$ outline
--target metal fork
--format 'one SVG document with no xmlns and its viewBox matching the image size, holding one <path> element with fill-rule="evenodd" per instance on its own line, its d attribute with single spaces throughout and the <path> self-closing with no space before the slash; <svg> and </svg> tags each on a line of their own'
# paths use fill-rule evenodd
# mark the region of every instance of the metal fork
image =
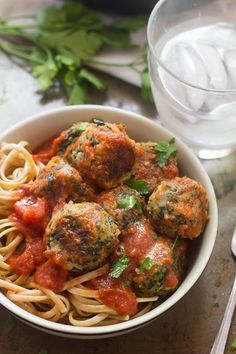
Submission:
<svg viewBox="0 0 236 354">
<path fill-rule="evenodd" d="M 210 354 L 223 354 L 224 352 L 225 347 L 233 315 L 236 303 L 236 276 L 234 282 L 231 292 L 221 325 L 218 333 L 216 337 L 212 348 Z M 236 257 L 236 230 L 235 228 L 231 243 L 231 250 L 234 256 Z"/>
</svg>

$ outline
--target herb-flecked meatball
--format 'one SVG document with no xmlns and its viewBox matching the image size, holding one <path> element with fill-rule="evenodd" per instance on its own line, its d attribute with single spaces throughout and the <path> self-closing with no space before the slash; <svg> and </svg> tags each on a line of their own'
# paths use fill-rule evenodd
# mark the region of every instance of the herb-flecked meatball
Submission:
<svg viewBox="0 0 236 354">
<path fill-rule="evenodd" d="M 157 236 L 155 243 L 146 254 L 142 263 L 136 268 L 135 273 L 132 279 L 133 287 L 136 294 L 140 296 L 154 296 L 166 294 L 175 290 L 179 285 L 182 279 L 185 267 L 186 253 L 186 245 L 184 240 L 179 239 L 173 240 L 165 237 Z"/>
<path fill-rule="evenodd" d="M 73 124 L 68 130 L 64 131 L 60 134 L 60 142 L 58 145 L 57 150 L 59 155 L 63 155 L 68 147 L 69 145 L 73 143 L 75 139 L 79 137 L 83 131 L 85 131 L 90 125 L 90 123 L 88 122 L 80 122 Z"/>
<path fill-rule="evenodd" d="M 115 188 L 108 191 L 105 191 L 99 194 L 97 198 L 97 202 L 111 215 L 112 215 L 116 223 L 119 225 L 120 229 L 124 228 L 127 225 L 134 222 L 139 216 L 142 212 L 142 207 L 143 201 L 139 193 L 135 190 L 123 185 L 124 186 L 119 186 Z"/>
<path fill-rule="evenodd" d="M 158 143 L 150 142 L 145 142 L 141 143 L 136 143 L 135 145 L 136 159 L 134 167 L 132 173 L 132 179 L 137 180 L 143 180 L 147 182 L 149 188 L 150 194 L 162 180 L 167 179 L 172 179 L 179 175 L 176 158 L 174 156 L 170 156 L 167 161 L 165 166 L 161 167 L 158 165 L 157 160 L 158 153 L 156 149 Z"/>
<path fill-rule="evenodd" d="M 135 142 L 129 138 L 122 125 L 105 123 L 100 124 L 91 124 L 76 140 L 73 144 L 68 147 L 65 156 L 79 171 L 84 179 L 89 181 L 91 184 L 104 189 L 109 189 L 116 186 L 129 177 L 130 173 L 135 161 Z"/>
<path fill-rule="evenodd" d="M 67 270 L 76 270 L 82 272 L 92 270 L 104 264 L 107 258 L 114 250 L 118 242 L 118 236 L 120 232 L 112 217 L 99 205 L 95 203 L 85 203 L 72 204 L 72 203 L 67 204 L 53 215 L 47 227 L 45 234 L 45 242 L 48 254 L 61 262 Z"/>
<path fill-rule="evenodd" d="M 77 202 L 90 201 L 95 199 L 95 194 L 93 189 L 83 181 L 78 171 L 69 164 L 62 158 L 58 156 L 54 156 L 48 163 L 46 167 L 42 170 L 32 186 L 32 190 L 35 195 L 39 197 L 47 197 L 52 198 L 57 200 L 62 199 L 69 201 L 71 200 Z"/>
<path fill-rule="evenodd" d="M 162 181 L 150 197 L 147 207 L 147 213 L 156 231 L 171 237 L 180 236 L 180 237 L 192 239 L 198 237 L 202 232 L 208 219 L 208 204 L 206 192 L 203 186 L 198 182 L 187 177 L 176 177 L 175 179 Z"/>
</svg>

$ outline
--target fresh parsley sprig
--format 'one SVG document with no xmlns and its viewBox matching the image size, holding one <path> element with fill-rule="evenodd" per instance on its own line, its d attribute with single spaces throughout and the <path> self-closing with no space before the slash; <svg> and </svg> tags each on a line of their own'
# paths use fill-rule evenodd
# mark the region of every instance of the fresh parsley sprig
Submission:
<svg viewBox="0 0 236 354">
<path fill-rule="evenodd" d="M 127 180 L 125 183 L 126 185 L 140 193 L 142 195 L 148 195 L 150 193 L 149 190 L 147 182 L 143 180 Z"/>
<path fill-rule="evenodd" d="M 157 164 L 161 167 L 163 167 L 166 165 L 167 165 L 169 157 L 172 156 L 176 156 L 178 151 L 177 150 L 175 146 L 172 145 L 175 143 L 175 138 L 170 139 L 172 140 L 167 141 L 163 141 L 159 142 L 156 146 L 157 156 L 156 160 Z"/>
<path fill-rule="evenodd" d="M 108 25 L 101 15 L 77 1 L 67 1 L 63 6 L 50 6 L 46 7 L 36 16 L 31 17 L 32 23 L 27 25 L 17 24 L 16 18 L 0 19 L 0 49 L 12 57 L 21 58 L 27 62 L 33 76 L 38 80 L 41 93 L 60 88 L 67 94 L 69 104 L 79 104 L 86 103 L 89 99 L 89 92 L 91 87 L 101 91 L 106 91 L 107 85 L 101 80 L 87 67 L 95 55 L 102 51 L 104 47 L 119 48 L 133 48 L 134 46 L 130 38 L 130 33 L 147 24 L 147 16 L 138 16 L 127 19 L 116 21 Z M 146 59 L 146 54 L 142 54 L 142 58 L 126 65 L 138 71 L 137 67 L 142 62 L 145 66 L 144 72 L 140 72 L 143 89 L 142 90 L 142 96 L 148 98 L 149 89 Z"/>
<path fill-rule="evenodd" d="M 122 257 L 115 261 L 112 265 L 112 272 L 109 273 L 109 275 L 113 278 L 119 278 L 122 273 L 123 273 L 125 269 L 127 269 L 130 264 L 130 260 L 128 256 L 127 255 L 123 255 Z"/>
<path fill-rule="evenodd" d="M 146 257 L 144 261 L 138 266 L 137 271 L 140 272 L 144 272 L 146 270 L 150 270 L 152 268 L 153 264 L 153 260 L 148 256 L 149 257 Z"/>
<path fill-rule="evenodd" d="M 236 339 L 235 337 L 231 344 L 231 351 L 236 351 Z"/>
<path fill-rule="evenodd" d="M 141 213 L 142 215 L 142 206 L 140 202 L 135 196 L 131 195 L 127 195 L 117 200 L 117 205 L 122 208 L 126 210 L 127 211 L 135 207 L 140 215 Z"/>
</svg>

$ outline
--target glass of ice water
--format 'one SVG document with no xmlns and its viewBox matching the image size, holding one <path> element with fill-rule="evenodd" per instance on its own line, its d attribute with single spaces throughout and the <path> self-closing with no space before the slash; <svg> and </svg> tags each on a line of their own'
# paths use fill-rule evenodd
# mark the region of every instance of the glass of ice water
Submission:
<svg viewBox="0 0 236 354">
<path fill-rule="evenodd" d="M 154 99 L 162 122 L 170 130 L 184 141 L 197 153 L 200 158 L 217 158 L 225 156 L 236 149 L 236 0 L 160 0 L 153 10 L 148 23 L 149 69 Z"/>
</svg>

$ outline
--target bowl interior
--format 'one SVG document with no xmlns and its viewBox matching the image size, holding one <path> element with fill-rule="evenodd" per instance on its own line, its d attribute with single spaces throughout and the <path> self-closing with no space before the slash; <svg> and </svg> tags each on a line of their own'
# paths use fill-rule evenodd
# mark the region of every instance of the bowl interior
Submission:
<svg viewBox="0 0 236 354">
<path fill-rule="evenodd" d="M 178 289 L 166 300 L 160 305 L 139 318 L 132 319 L 126 322 L 108 326 L 90 327 L 75 327 L 52 322 L 42 319 L 23 310 L 9 300 L 0 292 L 0 303 L 18 316 L 30 322 L 34 325 L 42 327 L 60 333 L 74 334 L 81 337 L 86 336 L 97 337 L 115 335 L 142 325 L 160 315 L 177 302 L 190 289 L 200 276 L 208 261 L 214 245 L 217 228 L 217 209 L 216 200 L 213 188 L 209 178 L 204 169 L 199 161 L 190 149 L 178 139 L 176 139 L 176 144 L 178 151 L 178 159 L 181 175 L 186 175 L 201 182 L 205 187 L 208 194 L 210 215 L 211 217 L 202 237 L 194 241 L 194 247 L 192 247 L 187 274 L 184 280 Z M 122 123 L 126 125 L 129 136 L 137 141 L 156 141 L 170 139 L 174 136 L 159 125 L 139 115 L 121 110 L 102 106 L 85 105 L 83 106 L 65 107 L 36 115 L 22 122 L 4 133 L 0 137 L 0 142 L 18 142 L 21 140 L 27 140 L 31 145 L 33 149 L 49 138 L 56 135 L 74 123 L 80 121 L 90 121 L 91 118 L 98 117 L 110 122 Z"/>
</svg>

